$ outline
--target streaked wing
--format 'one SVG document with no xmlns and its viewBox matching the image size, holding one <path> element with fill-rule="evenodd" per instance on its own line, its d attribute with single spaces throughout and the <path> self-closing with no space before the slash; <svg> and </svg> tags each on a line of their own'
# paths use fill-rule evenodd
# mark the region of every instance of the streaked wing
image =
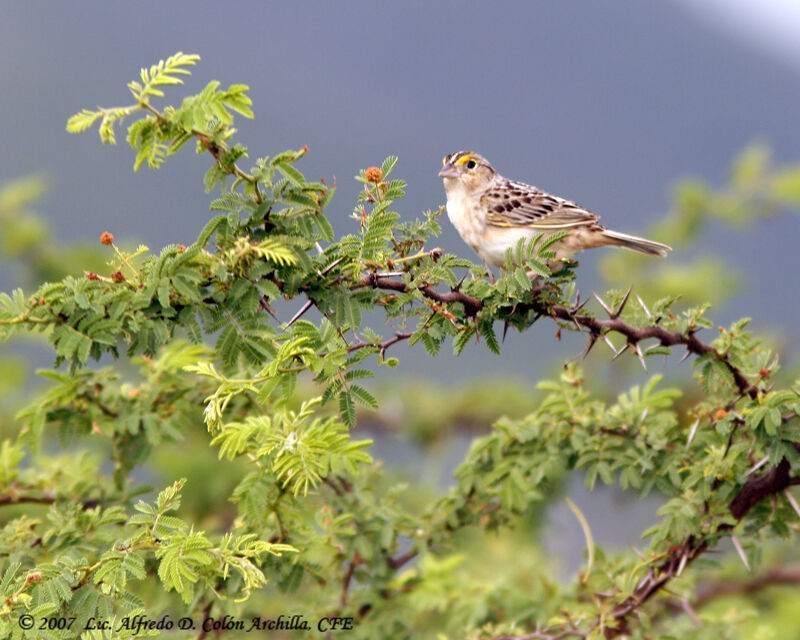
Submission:
<svg viewBox="0 0 800 640">
<path fill-rule="evenodd" d="M 503 184 L 489 188 L 481 198 L 481 202 L 488 209 L 487 222 L 494 226 L 506 227 L 523 226 L 532 228 L 551 229 L 569 228 L 579 226 L 597 224 L 598 217 L 575 203 L 542 191 L 530 185 L 505 179 Z"/>
</svg>

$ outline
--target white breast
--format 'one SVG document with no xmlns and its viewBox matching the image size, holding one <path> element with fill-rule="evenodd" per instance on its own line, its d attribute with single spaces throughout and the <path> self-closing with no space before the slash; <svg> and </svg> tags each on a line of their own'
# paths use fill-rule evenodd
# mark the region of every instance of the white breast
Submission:
<svg viewBox="0 0 800 640">
<path fill-rule="evenodd" d="M 475 213 L 477 207 L 473 197 L 469 195 L 458 180 L 446 178 L 444 182 L 447 198 L 446 210 L 450 221 L 459 233 L 463 240 L 474 250 L 480 254 L 479 248 L 482 244 L 481 237 L 487 225 Z"/>
<path fill-rule="evenodd" d="M 459 181 L 445 178 L 444 182 L 447 195 L 447 203 L 446 208 L 449 219 L 462 238 L 478 255 L 485 262 L 490 266 L 499 267 L 503 266 L 506 249 L 510 247 L 513 251 L 520 237 L 531 238 L 536 232 L 530 229 L 522 227 L 510 228 L 487 225 L 480 214 L 480 199 L 468 194 Z"/>
</svg>

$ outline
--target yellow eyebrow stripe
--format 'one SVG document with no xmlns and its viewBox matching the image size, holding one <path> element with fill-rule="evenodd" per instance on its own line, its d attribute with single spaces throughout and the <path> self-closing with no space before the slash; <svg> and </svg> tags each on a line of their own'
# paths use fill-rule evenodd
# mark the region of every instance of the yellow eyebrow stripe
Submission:
<svg viewBox="0 0 800 640">
<path fill-rule="evenodd" d="M 472 159 L 472 155 L 470 154 L 465 154 L 465 155 L 459 158 L 454 164 L 458 165 L 462 165 Z"/>
</svg>

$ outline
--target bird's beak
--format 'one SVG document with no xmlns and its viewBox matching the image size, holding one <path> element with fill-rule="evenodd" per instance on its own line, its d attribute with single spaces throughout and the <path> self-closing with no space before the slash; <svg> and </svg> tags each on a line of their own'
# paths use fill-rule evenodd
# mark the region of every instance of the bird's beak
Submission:
<svg viewBox="0 0 800 640">
<path fill-rule="evenodd" d="M 447 164 L 438 173 L 439 177 L 446 178 L 457 178 L 459 174 L 455 167 L 451 164 Z"/>
</svg>

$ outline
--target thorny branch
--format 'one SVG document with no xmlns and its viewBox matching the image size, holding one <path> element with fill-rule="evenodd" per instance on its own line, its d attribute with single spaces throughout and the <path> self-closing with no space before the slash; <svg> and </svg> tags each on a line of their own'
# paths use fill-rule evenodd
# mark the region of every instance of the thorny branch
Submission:
<svg viewBox="0 0 800 640">
<path fill-rule="evenodd" d="M 355 559 L 350 562 L 346 573 L 342 581 L 342 587 L 340 599 L 340 607 L 345 607 L 347 604 L 348 592 L 356 567 L 356 561 Z"/>
<path fill-rule="evenodd" d="M 9 505 L 28 504 L 43 504 L 47 505 L 56 503 L 59 499 L 52 491 L 39 491 L 35 489 L 22 489 L 14 487 L 11 491 L 0 495 L 0 507 Z M 101 504 L 101 501 L 96 499 L 87 499 L 82 501 L 75 501 L 80 503 L 84 509 L 91 509 L 96 507 Z"/>
<path fill-rule="evenodd" d="M 654 596 L 672 580 L 680 576 L 685 568 L 710 547 L 707 541 L 691 536 L 682 544 L 672 547 L 663 563 L 651 568 L 637 584 L 631 596 L 614 607 L 611 616 L 614 624 L 606 624 L 603 630 L 605 637 L 609 639 L 629 634 L 631 630 L 629 620 L 644 604 Z M 797 484 L 798 480 L 789 476 L 790 464 L 785 458 L 779 465 L 759 476 L 751 477 L 741 488 L 730 503 L 729 508 L 733 516 L 739 521 L 761 499 L 779 493 L 791 484 Z M 521 640 L 525 638 L 560 638 L 565 636 L 556 633 L 547 635 L 502 636 L 493 640 Z M 794 572 L 782 577 L 786 580 L 800 580 L 800 574 L 796 567 Z M 767 575 L 763 579 L 770 582 L 779 577 Z M 720 529 L 731 529 L 731 525 L 722 525 Z M 697 598 L 708 598 L 701 592 Z"/>
<path fill-rule="evenodd" d="M 687 566 L 709 549 L 708 541 L 691 536 L 684 543 L 672 547 L 663 561 L 658 565 L 650 568 L 637 584 L 631 596 L 614 607 L 603 628 L 604 638 L 611 639 L 631 634 L 630 619 L 648 601 L 660 591 L 672 580 L 679 577 Z M 730 504 L 731 513 L 738 519 L 744 517 L 749 509 L 762 499 L 780 492 L 791 484 L 796 484 L 796 479 L 789 477 L 789 463 L 784 459 L 778 466 L 755 478 L 751 478 L 739 491 Z M 587 631 L 580 633 L 573 627 L 555 629 L 549 633 L 538 630 L 532 634 L 498 636 L 492 640 L 524 640 L 530 638 L 539 638 L 553 640 L 570 636 L 587 635 L 591 629 L 600 624 L 600 620 L 595 620 Z M 800 581 L 800 570 L 796 566 L 791 572 L 779 573 L 770 572 L 760 579 L 751 581 L 753 589 L 775 581 Z M 698 594 L 698 605 L 711 596 L 701 590 Z M 722 525 L 719 530 L 731 529 L 731 525 Z"/>
<path fill-rule="evenodd" d="M 348 346 L 348 353 L 352 352 L 359 349 L 369 347 L 377 347 L 382 358 L 384 355 L 387 348 L 401 341 L 409 339 L 414 334 L 411 332 L 400 332 L 396 331 L 394 338 L 389 338 L 377 344 L 377 345 L 371 342 L 361 341 Z"/>
<path fill-rule="evenodd" d="M 758 394 L 758 388 L 749 381 L 738 367 L 731 363 L 727 355 L 721 353 L 709 344 L 700 340 L 694 331 L 685 334 L 678 331 L 671 331 L 655 324 L 643 327 L 636 327 L 626 322 L 619 317 L 628 298 L 627 294 L 616 310 L 611 310 L 601 299 L 600 301 L 610 318 L 600 319 L 584 313 L 580 313 L 581 304 L 572 309 L 558 304 L 550 304 L 545 301 L 532 302 L 526 309 L 521 304 L 516 307 L 518 312 L 533 311 L 539 316 L 546 316 L 575 324 L 579 329 L 587 331 L 590 335 L 590 346 L 600 337 L 610 331 L 626 336 L 627 344 L 636 348 L 640 342 L 652 339 L 656 340 L 659 345 L 668 347 L 682 345 L 692 354 L 700 356 L 710 353 L 730 370 L 739 392 L 752 398 Z M 479 299 L 455 289 L 442 293 L 430 285 L 424 285 L 418 289 L 425 297 L 440 303 L 462 303 L 467 317 L 474 317 L 483 309 L 484 303 Z M 410 290 L 409 285 L 398 279 L 372 273 L 366 275 L 356 284 L 351 287 L 352 290 L 368 287 L 405 293 Z"/>
<path fill-rule="evenodd" d="M 708 548 L 708 543 L 703 540 L 696 540 L 694 536 L 690 536 L 683 544 L 671 548 L 665 561 L 656 567 L 651 567 L 645 575 L 637 584 L 631 596 L 614 607 L 611 616 L 614 622 L 613 626 L 609 624 L 603 629 L 605 637 L 610 639 L 629 634 L 631 630 L 629 626 L 629 617 L 633 614 L 662 589 L 669 581 L 680 576 L 684 569 Z"/>
<path fill-rule="evenodd" d="M 425 285 L 418 288 L 426 298 L 442 303 L 461 303 L 464 307 L 466 315 L 470 317 L 475 316 L 483 307 L 483 303 L 478 299 L 455 289 L 445 293 L 438 292 L 432 285 Z M 351 290 L 360 289 L 366 287 L 372 287 L 378 289 L 390 290 L 405 293 L 410 290 L 406 283 L 395 278 L 370 273 L 362 278 L 358 283 L 352 286 Z"/>
<path fill-rule="evenodd" d="M 45 492 L 40 495 L 24 494 L 18 494 L 15 492 L 0 495 L 0 506 L 28 503 L 51 504 L 57 500 L 51 492 Z"/>
</svg>

